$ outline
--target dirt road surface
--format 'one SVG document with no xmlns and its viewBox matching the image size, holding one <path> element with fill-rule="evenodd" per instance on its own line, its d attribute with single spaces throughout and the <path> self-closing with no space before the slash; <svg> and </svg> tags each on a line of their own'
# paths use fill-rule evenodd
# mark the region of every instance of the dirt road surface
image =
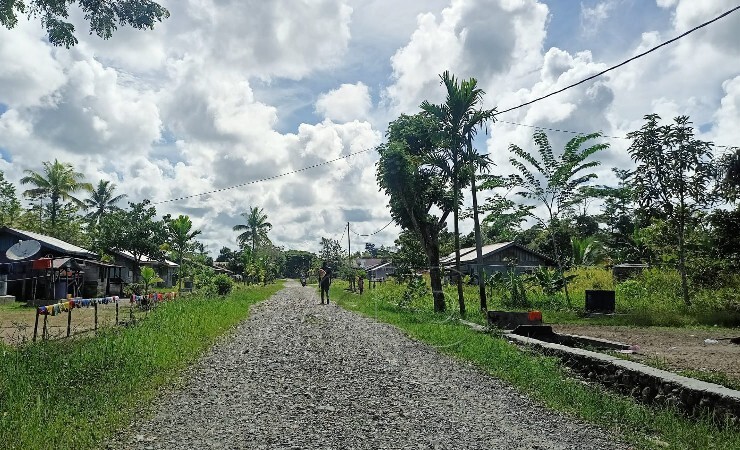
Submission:
<svg viewBox="0 0 740 450">
<path fill-rule="evenodd" d="M 212 348 L 185 376 L 183 387 L 160 398 L 152 407 L 152 414 L 139 417 L 110 444 L 109 448 L 164 449 L 187 448 L 252 449 L 383 449 L 619 449 L 630 448 L 605 431 L 551 411 L 468 364 L 441 354 L 431 347 L 411 340 L 394 328 L 331 305 L 321 305 L 313 288 L 291 284 L 267 301 L 254 307 L 249 319 L 238 326 L 234 333 Z"/>
</svg>

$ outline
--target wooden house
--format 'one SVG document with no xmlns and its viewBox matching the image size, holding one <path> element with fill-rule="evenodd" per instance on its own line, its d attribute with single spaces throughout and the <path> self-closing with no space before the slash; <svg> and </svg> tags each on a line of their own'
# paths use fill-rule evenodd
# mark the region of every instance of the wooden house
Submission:
<svg viewBox="0 0 740 450">
<path fill-rule="evenodd" d="M 515 242 L 505 242 L 482 246 L 482 264 L 484 272 L 489 275 L 494 272 L 506 272 L 510 270 L 520 273 L 529 273 L 540 267 L 554 267 L 557 263 L 551 258 Z M 465 275 L 473 275 L 477 273 L 477 255 L 475 247 L 460 249 L 460 258 L 461 272 Z M 452 269 L 455 265 L 455 252 L 440 259 L 440 263 L 445 267 Z"/>
<path fill-rule="evenodd" d="M 149 266 L 153 268 L 159 277 L 163 279 L 162 287 L 171 288 L 175 283 L 179 265 L 166 259 L 159 261 L 150 258 L 146 256 L 141 256 L 140 267 Z M 123 266 L 122 277 L 124 283 L 132 283 L 139 278 L 138 274 L 134 275 L 135 263 L 135 258 L 131 253 L 124 251 L 113 251 L 114 261 L 117 265 Z"/>
<path fill-rule="evenodd" d="M 119 295 L 122 285 L 112 292 L 110 287 L 116 285 L 116 276 L 120 276 L 121 267 L 97 261 L 95 253 L 56 238 L 33 232 L 5 227 L 0 229 L 0 270 L 7 275 L 7 292 L 18 300 L 31 302 L 61 299 L 68 295 L 93 297 L 107 295 Z M 41 247 L 37 253 L 19 261 L 9 259 L 6 254 L 7 250 L 19 241 L 37 241 Z"/>
</svg>

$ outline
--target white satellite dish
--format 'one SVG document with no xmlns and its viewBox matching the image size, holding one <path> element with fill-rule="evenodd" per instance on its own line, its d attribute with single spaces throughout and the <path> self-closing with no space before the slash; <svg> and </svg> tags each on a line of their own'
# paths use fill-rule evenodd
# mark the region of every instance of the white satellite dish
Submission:
<svg viewBox="0 0 740 450">
<path fill-rule="evenodd" d="M 34 240 L 27 240 L 25 241 L 20 241 L 9 248 L 6 252 L 6 256 L 8 259 L 17 261 L 29 258 L 37 253 L 41 250 L 41 245 L 38 241 Z"/>
</svg>

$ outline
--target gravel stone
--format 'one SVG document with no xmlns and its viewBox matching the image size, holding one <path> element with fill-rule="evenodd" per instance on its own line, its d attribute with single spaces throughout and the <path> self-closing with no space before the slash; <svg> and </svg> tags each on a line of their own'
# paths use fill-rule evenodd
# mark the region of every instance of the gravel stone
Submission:
<svg viewBox="0 0 740 450">
<path fill-rule="evenodd" d="M 155 400 L 151 416 L 143 415 L 106 446 L 115 449 L 174 449 L 185 448 L 252 449 L 346 449 L 629 449 L 610 433 L 548 409 L 469 364 L 441 354 L 432 347 L 412 340 L 395 328 L 345 310 L 333 304 L 321 306 L 316 290 L 289 281 L 284 289 L 266 301 L 252 307 L 251 316 L 211 349 L 199 362 L 187 370 L 181 387 Z"/>
</svg>

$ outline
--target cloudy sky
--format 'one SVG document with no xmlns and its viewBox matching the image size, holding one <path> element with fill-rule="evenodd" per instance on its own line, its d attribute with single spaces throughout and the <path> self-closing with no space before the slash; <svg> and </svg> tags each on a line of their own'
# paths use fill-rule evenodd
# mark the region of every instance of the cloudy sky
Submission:
<svg viewBox="0 0 740 450">
<path fill-rule="evenodd" d="M 736 0 L 403 0 L 162 0 L 172 16 L 153 31 L 118 30 L 108 42 L 90 35 L 78 12 L 73 13 L 81 44 L 70 50 L 48 46 L 39 22 L 22 22 L 15 30 L 0 29 L 0 170 L 15 183 L 25 169 L 40 170 L 43 160 L 71 161 L 92 182 L 111 180 L 133 200 L 152 199 L 161 214 L 188 214 L 213 254 L 223 245 L 236 247 L 232 226 L 244 220 L 238 215 L 252 206 L 263 207 L 274 227 L 270 234 L 275 243 L 291 248 L 317 251 L 320 237 L 340 238 L 348 220 L 359 235 L 376 231 L 390 221 L 386 198 L 378 191 L 373 172 L 377 154 L 371 151 L 285 177 L 179 201 L 167 200 L 233 186 L 299 169 L 373 147 L 382 142 L 386 125 L 401 113 L 415 113 L 424 99 L 439 103 L 444 98 L 437 74 L 448 69 L 462 78 L 475 77 L 486 91 L 485 106 L 502 110 L 565 86 L 670 38 L 735 6 Z M 500 173 L 506 173 L 509 143 L 531 148 L 531 130 L 516 123 L 621 136 L 639 127 L 645 114 L 656 112 L 666 118 L 689 114 L 703 138 L 730 145 L 740 145 L 740 47 L 737 40 L 740 12 L 600 79 L 528 107 L 504 114 L 476 144 L 481 152 L 490 152 Z M 600 182 L 609 183 L 611 167 L 629 165 L 626 140 L 610 139 L 611 148 L 601 156 Z M 393 225 L 369 240 L 376 244 L 391 245 L 399 230 Z M 554 132 L 549 135 L 557 149 L 570 136 Z M 352 248 L 361 248 L 367 240 L 352 234 Z"/>
</svg>

